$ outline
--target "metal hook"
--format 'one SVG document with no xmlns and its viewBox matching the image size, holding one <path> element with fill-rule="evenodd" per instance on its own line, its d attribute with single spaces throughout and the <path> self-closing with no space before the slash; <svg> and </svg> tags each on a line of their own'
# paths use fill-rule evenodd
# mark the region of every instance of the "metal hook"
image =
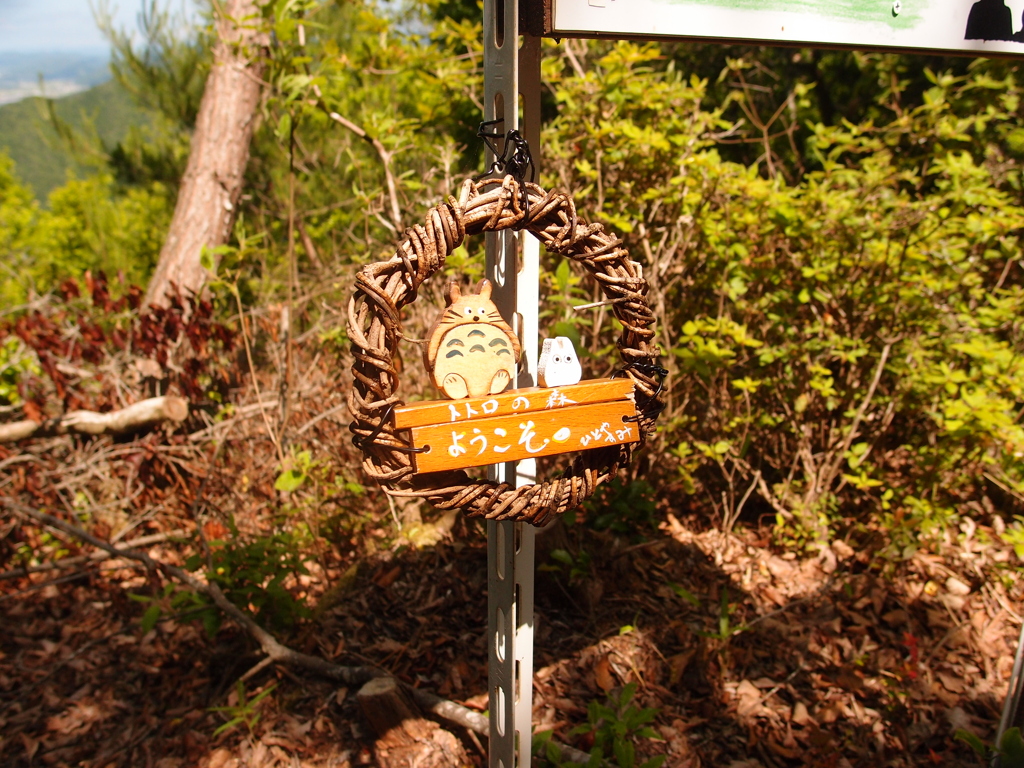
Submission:
<svg viewBox="0 0 1024 768">
<path fill-rule="evenodd" d="M 501 159 L 504 153 L 497 148 L 489 139 L 494 138 L 504 138 L 506 134 L 495 132 L 487 132 L 484 128 L 499 124 L 504 122 L 504 118 L 499 117 L 493 120 L 481 122 L 478 127 L 477 138 L 481 139 L 492 152 L 496 159 L 489 170 L 484 175 L 501 169 Z"/>
<path fill-rule="evenodd" d="M 495 156 L 495 160 L 487 171 L 475 178 L 480 179 L 495 173 L 511 175 L 520 186 L 524 215 L 522 227 L 529 218 L 529 196 L 524 187 L 527 171 L 529 171 L 531 184 L 535 181 L 536 169 L 528 143 L 519 131 L 513 129 L 506 132 L 488 132 L 485 128 L 505 122 L 503 118 L 481 122 L 476 135 L 482 140 Z M 500 153 L 497 148 L 489 139 L 504 138 L 504 145 Z"/>
</svg>

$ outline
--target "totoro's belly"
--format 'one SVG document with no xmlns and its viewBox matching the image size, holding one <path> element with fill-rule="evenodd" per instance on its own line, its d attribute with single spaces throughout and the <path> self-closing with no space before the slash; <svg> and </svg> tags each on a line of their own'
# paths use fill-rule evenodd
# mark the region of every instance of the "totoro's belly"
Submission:
<svg viewBox="0 0 1024 768">
<path fill-rule="evenodd" d="M 469 397 L 481 397 L 492 393 L 495 377 L 502 371 L 506 372 L 507 378 L 501 376 L 498 380 L 506 385 L 515 378 L 516 362 L 512 345 L 504 330 L 498 327 L 482 323 L 469 323 L 452 328 L 442 337 L 436 357 L 433 374 L 437 385 L 444 390 L 442 383 L 449 374 L 460 375 L 465 381 Z"/>
</svg>

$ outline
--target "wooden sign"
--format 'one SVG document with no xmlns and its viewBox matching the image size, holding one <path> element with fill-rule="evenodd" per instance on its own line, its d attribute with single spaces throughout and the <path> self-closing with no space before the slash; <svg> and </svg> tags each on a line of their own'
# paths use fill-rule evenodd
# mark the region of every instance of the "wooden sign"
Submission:
<svg viewBox="0 0 1024 768">
<path fill-rule="evenodd" d="M 1024 54 L 1024 0 L 522 0 L 527 3 L 526 18 L 530 33 L 561 37 L 661 38 L 680 37 L 722 43 L 731 42 L 836 46 L 870 50 L 893 49 L 968 53 L 975 56 Z"/>
<path fill-rule="evenodd" d="M 593 380 L 556 388 L 525 388 L 489 397 L 454 401 L 433 401 L 395 408 L 395 428 L 410 430 L 412 445 L 431 449 L 414 455 L 417 472 L 432 472 L 473 467 L 613 445 L 637 442 L 640 438 L 637 425 L 626 418 L 636 418 L 636 409 L 632 397 L 633 384 L 629 378 Z"/>
</svg>

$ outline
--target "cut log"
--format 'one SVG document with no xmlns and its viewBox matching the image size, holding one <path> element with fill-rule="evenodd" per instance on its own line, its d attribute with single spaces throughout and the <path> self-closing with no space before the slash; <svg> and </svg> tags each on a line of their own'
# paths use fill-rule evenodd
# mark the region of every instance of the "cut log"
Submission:
<svg viewBox="0 0 1024 768">
<path fill-rule="evenodd" d="M 162 396 L 141 401 L 116 411 L 101 413 L 81 410 L 70 412 L 61 417 L 43 422 L 28 420 L 0 425 L 0 443 L 14 442 L 34 437 L 42 437 L 66 434 L 71 432 L 95 435 L 107 434 L 120 435 L 135 432 L 165 421 L 182 422 L 188 416 L 189 408 L 187 400 L 173 396 Z"/>
<path fill-rule="evenodd" d="M 357 694 L 357 699 L 376 736 L 375 751 L 378 765 L 382 768 L 450 768 L 470 765 L 470 761 L 459 739 L 433 722 L 423 718 L 415 704 L 394 678 L 380 677 L 367 682 Z"/>
</svg>

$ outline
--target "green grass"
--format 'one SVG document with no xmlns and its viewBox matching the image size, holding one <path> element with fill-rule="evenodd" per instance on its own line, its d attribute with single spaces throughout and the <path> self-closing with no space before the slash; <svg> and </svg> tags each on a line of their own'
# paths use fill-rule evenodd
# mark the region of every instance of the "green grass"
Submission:
<svg viewBox="0 0 1024 768">
<path fill-rule="evenodd" d="M 47 115 L 45 100 L 41 98 L 28 98 L 18 102 L 0 106 L 0 148 L 5 149 L 15 163 L 17 174 L 32 190 L 38 199 L 45 201 L 50 191 L 66 181 L 69 173 L 83 174 L 88 168 L 75 158 L 74 153 L 60 140 Z M 148 123 L 147 113 L 133 103 L 131 96 L 114 81 L 109 81 L 85 91 L 55 100 L 55 110 L 58 117 L 76 129 L 82 129 L 90 120 L 105 147 L 111 148 L 124 137 L 130 126 Z"/>
</svg>

